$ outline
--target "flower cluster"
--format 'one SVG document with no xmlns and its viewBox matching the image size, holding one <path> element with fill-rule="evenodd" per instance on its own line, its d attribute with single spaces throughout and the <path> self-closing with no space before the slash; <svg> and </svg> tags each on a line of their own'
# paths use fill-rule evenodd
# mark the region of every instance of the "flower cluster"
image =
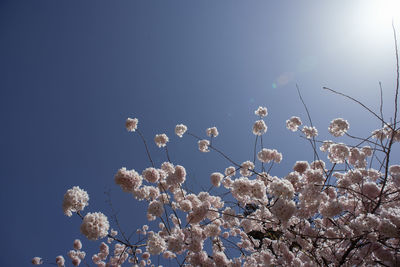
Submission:
<svg viewBox="0 0 400 267">
<path fill-rule="evenodd" d="M 297 131 L 299 126 L 302 125 L 302 122 L 300 118 L 295 116 L 293 116 L 288 120 L 286 121 L 286 125 L 287 129 L 288 129 L 294 132 Z"/>
<path fill-rule="evenodd" d="M 64 198 L 62 206 L 63 208 L 64 214 L 70 217 L 72 216 L 72 213 L 78 212 L 83 210 L 88 204 L 89 197 L 86 191 L 85 191 L 78 186 L 74 186 L 74 187 L 70 189 L 64 194 Z"/>
<path fill-rule="evenodd" d="M 317 140 L 318 130 L 314 127 L 304 126 L 301 130 L 313 148 L 314 161 L 297 161 L 284 177 L 271 176 L 273 166 L 283 160 L 283 155 L 275 149 L 266 148 L 261 137 L 268 129 L 263 119 L 268 113 L 266 108 L 260 106 L 254 113 L 261 118 L 253 125 L 253 132 L 256 136 L 252 160 L 246 160 L 240 164 L 210 143 L 219 134 L 216 126 L 205 130 L 209 140 L 196 137 L 200 152 L 209 152 L 211 148 L 228 160 L 230 165 L 209 174 L 211 187 L 198 193 L 192 191 L 185 186 L 188 174 L 186 169 L 181 165 L 170 162 L 167 149 L 167 160 L 157 167 L 149 152 L 151 166 L 143 169 L 140 175 L 136 170 L 119 169 L 114 178 L 115 183 L 124 191 L 132 194 L 135 199 L 144 202 L 147 208 L 147 220 L 152 222 L 151 227 L 144 225 L 136 231 L 140 236 L 137 243 L 111 229 L 108 219 L 102 212 L 88 213 L 84 216 L 80 213 L 88 203 L 89 195 L 76 185 L 64 194 L 63 209 L 68 217 L 75 213 L 82 218 L 81 231 L 90 241 L 108 237 L 107 243 L 101 242 L 98 252 L 90 258 L 98 267 L 121 266 L 125 263 L 135 266 L 154 266 L 153 256 L 175 261 L 182 266 L 227 266 L 231 267 L 248 266 L 368 266 L 399 266 L 400 222 L 400 168 L 394 157 L 389 157 L 394 143 L 400 140 L 393 124 L 388 124 L 374 132 L 372 137 L 354 139 L 360 142 L 353 145 L 326 140 Z M 81 241 L 77 239 L 68 255 L 73 265 L 77 266 L 86 260 Z M 344 136 L 350 125 L 346 120 L 339 118 L 331 121 L 328 131 L 335 137 Z M 294 132 L 303 124 L 299 117 L 291 117 L 286 123 L 287 128 Z M 164 147 L 168 141 L 166 134 L 156 135 L 155 142 L 158 147 Z M 175 127 L 175 133 L 181 138 L 188 128 L 181 123 Z M 127 130 L 135 132 L 138 120 L 128 119 L 126 124 Z M 65 258 L 61 254 L 55 261 L 56 266 L 65 266 Z M 40 257 L 34 257 L 31 264 L 38 265 L 44 263 Z M 325 152 L 328 160 L 320 157 Z M 319 152 L 316 143 L 321 143 Z"/>
<path fill-rule="evenodd" d="M 131 119 L 133 118 L 128 118 L 126 121 L 126 129 L 130 132 L 135 132 L 137 128 L 138 123 L 138 119 L 137 118 Z"/>
<path fill-rule="evenodd" d="M 154 139 L 155 142 L 157 146 L 161 148 L 161 147 L 165 147 L 167 142 L 169 141 L 169 139 L 167 135 L 165 134 L 157 134 Z"/>
<path fill-rule="evenodd" d="M 86 236 L 88 239 L 93 240 L 97 240 L 97 239 L 106 237 L 108 233 L 109 227 L 109 223 L 107 218 L 103 213 L 99 212 L 92 213 L 88 212 L 84 218 L 80 228 L 82 234 Z"/>
</svg>

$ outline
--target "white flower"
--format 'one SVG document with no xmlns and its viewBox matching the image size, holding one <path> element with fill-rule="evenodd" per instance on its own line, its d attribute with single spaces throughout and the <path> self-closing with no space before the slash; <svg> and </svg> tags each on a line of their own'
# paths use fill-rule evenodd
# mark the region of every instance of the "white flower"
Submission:
<svg viewBox="0 0 400 267">
<path fill-rule="evenodd" d="M 198 141 L 199 150 L 202 152 L 209 152 L 209 148 L 210 142 L 207 140 L 202 140 Z"/>
<path fill-rule="evenodd" d="M 207 136 L 212 137 L 217 137 L 219 133 L 218 132 L 217 128 L 215 127 L 211 127 L 213 128 L 208 128 L 206 131 Z"/>
<path fill-rule="evenodd" d="M 312 137 L 316 137 L 318 134 L 318 130 L 314 127 L 312 127 L 304 126 L 302 130 L 302 131 L 306 136 L 307 139 L 311 139 Z"/>
<path fill-rule="evenodd" d="M 169 139 L 167 135 L 165 134 L 157 134 L 154 139 L 155 142 L 157 146 L 161 148 L 161 147 L 165 147 L 167 142 L 169 141 Z"/>
<path fill-rule="evenodd" d="M 214 185 L 212 186 L 219 187 L 220 185 L 220 183 L 224 176 L 222 176 L 224 175 L 218 172 L 215 172 L 211 174 L 210 178 L 211 182 Z"/>
<path fill-rule="evenodd" d="M 288 120 L 286 121 L 286 125 L 287 129 L 288 129 L 294 132 L 297 131 L 299 126 L 302 125 L 302 122 L 300 118 L 295 116 L 293 116 Z"/>
<path fill-rule="evenodd" d="M 89 198 L 87 192 L 82 189 L 79 188 L 79 186 L 74 186 L 74 187 L 68 190 L 67 191 L 64 195 L 63 203 L 62 205 L 64 214 L 70 217 L 74 211 L 75 212 L 82 211 L 86 205 L 87 207 Z"/>
<path fill-rule="evenodd" d="M 149 253 L 153 255 L 157 255 L 164 251 L 166 248 L 166 243 L 163 238 L 158 235 L 158 234 L 153 232 L 149 232 L 148 237 L 146 249 Z"/>
<path fill-rule="evenodd" d="M 263 134 L 267 131 L 267 127 L 264 121 L 263 120 L 259 120 L 255 122 L 253 126 L 253 134 L 261 136 Z"/>
<path fill-rule="evenodd" d="M 138 119 L 137 118 L 131 119 L 133 118 L 128 118 L 126 121 L 125 125 L 127 130 L 130 132 L 135 132 L 135 131 L 137 128 L 138 123 Z"/>
<path fill-rule="evenodd" d="M 31 262 L 32 262 L 33 265 L 39 265 L 43 264 L 43 260 L 39 257 L 34 257 Z"/>
<path fill-rule="evenodd" d="M 267 163 L 273 160 L 274 161 L 277 163 L 279 163 L 282 159 L 282 154 L 277 151 L 278 150 L 272 149 L 274 150 L 264 148 L 259 152 L 258 152 L 257 156 L 260 161 L 264 163 Z"/>
<path fill-rule="evenodd" d="M 116 184 L 121 186 L 122 190 L 126 192 L 131 192 L 138 188 L 139 188 L 142 183 L 142 177 L 134 170 L 128 170 L 124 167 L 120 169 L 119 169 L 114 179 Z"/>
<path fill-rule="evenodd" d="M 63 256 L 61 255 L 60 255 L 56 257 L 56 263 L 58 267 L 63 267 L 65 264 L 65 260 Z"/>
<path fill-rule="evenodd" d="M 178 124 L 180 125 L 176 125 L 175 129 L 175 133 L 177 136 L 182 137 L 183 135 L 187 130 L 187 126 L 186 126 L 182 124 Z"/>
<path fill-rule="evenodd" d="M 255 114 L 261 117 L 264 117 L 268 115 L 267 109 L 268 108 L 259 106 L 257 110 L 256 109 Z"/>
<path fill-rule="evenodd" d="M 341 118 L 337 118 L 337 119 L 332 120 L 329 126 L 329 131 L 333 136 L 337 137 L 342 136 L 346 133 L 349 128 L 349 123 L 345 120 Z"/>
<path fill-rule="evenodd" d="M 80 228 L 82 234 L 85 235 L 88 239 L 93 240 L 97 240 L 97 239 L 106 237 L 108 233 L 109 227 L 109 223 L 107 218 L 103 213 L 99 212 L 91 213 L 89 212 L 84 218 Z"/>
</svg>

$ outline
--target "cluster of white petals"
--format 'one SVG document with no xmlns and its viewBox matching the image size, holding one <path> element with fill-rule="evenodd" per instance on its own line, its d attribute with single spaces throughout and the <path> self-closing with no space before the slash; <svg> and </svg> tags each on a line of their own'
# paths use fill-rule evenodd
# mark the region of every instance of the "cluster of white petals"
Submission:
<svg viewBox="0 0 400 267">
<path fill-rule="evenodd" d="M 212 186 L 218 187 L 220 186 L 220 182 L 221 182 L 224 176 L 224 175 L 218 172 L 215 172 L 211 174 L 210 178 L 211 182 L 214 185 Z"/>
<path fill-rule="evenodd" d="M 249 161 L 246 161 L 242 163 L 241 166 L 240 170 L 240 174 L 244 176 L 249 176 L 253 174 L 252 170 L 254 170 L 255 166 L 253 162 Z"/>
<path fill-rule="evenodd" d="M 344 163 L 349 156 L 350 154 L 350 149 L 344 144 L 341 143 L 337 144 L 332 144 L 329 148 L 329 152 L 328 156 L 329 160 L 333 163 Z"/>
<path fill-rule="evenodd" d="M 121 186 L 120 187 L 126 192 L 132 192 L 139 187 L 142 183 L 143 178 L 134 170 L 128 170 L 124 167 L 120 169 L 119 169 L 114 179 L 116 184 Z"/>
<path fill-rule="evenodd" d="M 302 125 L 302 122 L 300 118 L 296 116 L 292 116 L 289 120 L 286 121 L 286 125 L 287 129 L 288 129 L 294 132 L 297 131 L 299 126 Z"/>
<path fill-rule="evenodd" d="M 182 138 L 183 134 L 187 131 L 187 126 L 182 124 L 178 124 L 177 126 L 176 124 L 175 130 L 175 134 L 180 137 Z"/>
<path fill-rule="evenodd" d="M 259 120 L 255 122 L 253 126 L 253 134 L 256 135 L 260 136 L 267 132 L 267 126 L 263 120 Z"/>
<path fill-rule="evenodd" d="M 97 240 L 97 239 L 106 237 L 108 233 L 109 227 L 110 226 L 107 218 L 103 213 L 99 212 L 95 212 L 93 213 L 87 213 L 85 217 L 84 216 L 83 221 L 80 228 L 82 234 L 86 236 L 88 239 L 93 240 Z"/>
<path fill-rule="evenodd" d="M 138 119 L 137 118 L 131 119 L 133 118 L 127 118 L 125 125 L 127 130 L 127 131 L 131 132 L 135 132 L 137 128 L 138 123 Z"/>
<path fill-rule="evenodd" d="M 220 134 L 219 133 L 216 127 L 210 127 L 212 128 L 207 128 L 206 131 L 207 136 L 212 137 L 216 137 Z"/>
<path fill-rule="evenodd" d="M 273 161 L 277 163 L 280 163 L 282 159 L 282 154 L 277 151 L 278 150 L 272 149 L 267 149 L 265 148 L 258 152 L 257 156 L 260 161 L 264 163 L 268 163 L 271 161 Z"/>
<path fill-rule="evenodd" d="M 294 196 L 295 191 L 291 182 L 287 180 L 274 177 L 271 183 L 268 184 L 268 192 L 277 199 L 278 198 L 282 198 L 291 200 Z"/>
<path fill-rule="evenodd" d="M 147 203 L 147 218 L 152 224 L 142 226 L 135 232 L 140 235 L 137 243 L 130 243 L 123 231 L 118 238 L 118 232 L 111 229 L 107 218 L 102 212 L 88 213 L 84 217 L 80 213 L 88 203 L 88 193 L 76 186 L 68 190 L 64 196 L 63 207 L 64 213 L 69 216 L 76 211 L 83 220 L 80 228 L 83 235 L 92 240 L 108 237 L 107 244 L 102 241 L 98 252 L 91 257 L 94 264 L 99 267 L 132 265 L 136 267 L 155 266 L 155 259 L 163 257 L 165 262 L 172 260 L 183 266 L 229 267 L 278 266 L 400 266 L 399 244 L 400 222 L 399 192 L 400 188 L 400 164 L 391 156 L 393 142 L 400 142 L 400 134 L 393 125 L 388 124 L 373 132 L 373 138 L 356 138 L 357 145 L 333 142 L 329 140 L 323 141 L 320 150 L 326 153 L 329 161 L 321 160 L 320 153 L 315 146 L 318 141 L 310 142 L 313 149 L 313 161 L 296 161 L 283 178 L 272 175 L 274 164 L 282 161 L 282 154 L 275 149 L 266 149 L 260 136 L 268 130 L 262 118 L 268 115 L 267 109 L 260 106 L 255 112 L 260 118 L 253 126 L 256 142 L 252 151 L 253 161 L 246 161 L 240 164 L 215 147 L 216 151 L 232 163 L 224 171 L 211 173 L 209 191 L 193 192 L 184 184 L 192 172 L 177 164 L 165 160 L 158 169 L 151 160 L 152 167 L 144 168 L 140 175 L 136 170 L 119 169 L 114 178 L 115 182 L 123 191 L 131 193 L 135 199 Z M 74 267 L 86 262 L 81 240 L 75 239 L 73 249 L 67 253 Z M 329 133 L 336 137 L 345 135 L 349 128 L 349 122 L 338 117 L 330 122 Z M 207 128 L 206 133 L 211 139 L 197 141 L 200 152 L 209 152 L 212 139 L 218 135 L 217 127 Z M 299 117 L 294 116 L 285 122 L 288 129 L 295 132 L 302 123 Z M 301 130 L 308 139 L 318 136 L 317 128 L 305 126 Z M 165 146 L 169 139 L 165 134 L 156 135 L 155 142 L 160 147 Z M 130 131 L 136 131 L 138 119 L 128 119 L 125 126 Z M 180 124 L 175 126 L 175 133 L 181 138 L 188 128 Z M 56 266 L 65 267 L 65 259 L 61 255 L 56 258 Z M 43 264 L 43 259 L 36 257 L 31 260 L 34 265 Z M 264 163 L 271 163 L 267 169 Z"/>
<path fill-rule="evenodd" d="M 43 264 L 43 262 L 42 258 L 38 257 L 34 257 L 31 261 L 33 265 L 39 265 Z"/>
<path fill-rule="evenodd" d="M 265 107 L 259 106 L 257 110 L 256 109 L 255 114 L 261 117 L 266 117 L 268 114 L 267 108 Z"/>
<path fill-rule="evenodd" d="M 154 139 L 155 142 L 157 146 L 161 148 L 161 147 L 165 147 L 167 143 L 169 140 L 168 136 L 165 134 L 157 134 Z"/>
<path fill-rule="evenodd" d="M 61 255 L 60 255 L 56 257 L 56 263 L 58 267 L 64 267 L 65 263 L 65 260 L 63 256 Z"/>
<path fill-rule="evenodd" d="M 314 127 L 304 126 L 302 130 L 303 133 L 305 134 L 306 138 L 310 139 L 317 136 L 318 134 L 318 130 Z"/>
<path fill-rule="evenodd" d="M 333 120 L 332 120 L 330 124 L 328 129 L 331 134 L 336 137 L 342 136 L 347 132 L 349 128 L 349 124 L 347 120 L 341 118 L 337 118 Z"/>
<path fill-rule="evenodd" d="M 158 234 L 153 232 L 149 232 L 148 235 L 148 237 L 146 249 L 151 255 L 157 255 L 163 252 L 166 248 L 166 243 L 162 237 Z"/>
<path fill-rule="evenodd" d="M 210 142 L 208 140 L 202 139 L 204 140 L 199 140 L 198 142 L 199 150 L 202 152 L 209 152 L 209 148 Z"/>
<path fill-rule="evenodd" d="M 67 191 L 64 195 L 63 203 L 62 205 L 64 214 L 68 216 L 72 216 L 72 213 L 78 212 L 83 210 L 88 204 L 89 197 L 87 192 L 79 187 L 80 186 L 74 186 L 74 187 L 68 190 Z"/>
</svg>

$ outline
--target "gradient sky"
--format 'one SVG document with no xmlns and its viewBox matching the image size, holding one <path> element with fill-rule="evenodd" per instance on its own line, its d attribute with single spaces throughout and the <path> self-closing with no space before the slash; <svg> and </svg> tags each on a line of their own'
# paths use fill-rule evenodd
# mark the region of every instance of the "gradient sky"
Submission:
<svg viewBox="0 0 400 267">
<path fill-rule="evenodd" d="M 326 86 L 354 96 L 377 111 L 379 107 L 379 80 L 383 84 L 385 116 L 388 120 L 392 114 L 395 79 L 395 64 L 393 36 L 390 20 L 383 20 L 376 13 L 378 1 L 223 1 L 87 0 L 83 1 L 25 0 L 1 0 L 0 5 L 0 130 L 1 223 L 0 266 L 29 266 L 32 256 L 39 256 L 54 261 L 55 257 L 70 250 L 74 239 L 79 237 L 90 256 L 99 243 L 86 240 L 79 232 L 80 220 L 77 216 L 69 218 L 62 214 L 61 204 L 65 190 L 77 185 L 89 192 L 90 202 L 85 211 L 111 213 L 104 191 L 111 190 L 111 198 L 124 230 L 129 233 L 146 223 L 145 207 L 114 184 L 114 175 L 120 167 L 133 168 L 139 172 L 150 165 L 139 137 L 126 131 L 124 124 L 126 117 L 137 117 L 157 165 L 166 160 L 164 152 L 155 146 L 152 140 L 155 134 L 164 132 L 170 137 L 169 150 L 173 163 L 185 166 L 188 172 L 188 187 L 195 191 L 210 187 L 209 173 L 224 170 L 230 163 L 214 153 L 201 154 L 197 148 L 197 141 L 189 136 L 179 139 L 172 132 L 177 123 L 187 124 L 190 131 L 205 137 L 205 128 L 217 126 L 220 133 L 213 143 L 239 163 L 252 158 L 254 139 L 251 129 L 255 118 L 254 111 L 260 104 L 270 110 L 266 122 L 269 128 L 264 138 L 264 144 L 283 153 L 283 162 L 272 169 L 272 174 L 282 177 L 288 173 L 296 160 L 312 160 L 312 148 L 300 136 L 285 129 L 285 120 L 296 114 L 307 122 L 304 109 L 297 95 L 295 84 L 299 85 L 322 140 L 329 138 L 327 128 L 332 118 L 343 117 L 349 120 L 351 134 L 365 136 L 381 124 L 358 105 L 321 89 Z"/>
</svg>

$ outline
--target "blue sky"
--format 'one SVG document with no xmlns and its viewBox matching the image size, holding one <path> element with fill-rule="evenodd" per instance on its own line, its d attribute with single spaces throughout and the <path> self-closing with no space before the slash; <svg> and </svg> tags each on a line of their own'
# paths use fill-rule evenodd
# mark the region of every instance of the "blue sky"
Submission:
<svg viewBox="0 0 400 267">
<path fill-rule="evenodd" d="M 2 266 L 27 266 L 34 255 L 51 260 L 69 251 L 75 238 L 80 238 L 90 254 L 98 243 L 86 240 L 79 232 L 80 220 L 77 216 L 70 218 L 63 215 L 61 205 L 64 192 L 76 184 L 89 192 L 90 204 L 85 211 L 100 211 L 111 214 L 104 191 L 111 190 L 111 197 L 125 232 L 131 232 L 146 222 L 144 207 L 114 184 L 114 175 L 121 166 L 140 171 L 150 166 L 141 140 L 124 129 L 126 117 L 138 117 L 140 128 L 147 138 L 157 166 L 167 158 L 152 142 L 154 135 L 165 132 L 170 137 L 169 150 L 173 162 L 185 166 L 188 172 L 188 187 L 196 191 L 209 187 L 209 173 L 223 171 L 230 163 L 213 153 L 203 154 L 197 150 L 197 141 L 186 135 L 182 140 L 173 135 L 174 126 L 179 123 L 187 124 L 190 131 L 205 137 L 205 128 L 217 126 L 220 134 L 213 143 L 239 163 L 252 158 L 254 110 L 260 105 L 268 107 L 269 113 L 266 122 L 269 128 L 264 138 L 264 144 L 283 153 L 283 162 L 272 169 L 272 174 L 282 177 L 288 173 L 296 160 L 312 160 L 312 151 L 307 142 L 285 129 L 285 120 L 296 114 L 306 120 L 305 112 L 297 95 L 295 84 L 299 85 L 321 139 L 329 138 L 327 128 L 332 118 L 343 117 L 349 120 L 352 134 L 365 136 L 380 123 L 354 103 L 321 89 L 325 86 L 353 95 L 377 111 L 379 107 L 379 81 L 383 83 L 386 119 L 392 115 L 395 66 L 393 36 L 390 22 L 375 15 L 377 1 L 164 1 L 97 1 L 3 0 L 0 4 L 0 148 L 1 205 L 2 215 L 0 232 L 2 237 L 0 262 Z"/>
</svg>

